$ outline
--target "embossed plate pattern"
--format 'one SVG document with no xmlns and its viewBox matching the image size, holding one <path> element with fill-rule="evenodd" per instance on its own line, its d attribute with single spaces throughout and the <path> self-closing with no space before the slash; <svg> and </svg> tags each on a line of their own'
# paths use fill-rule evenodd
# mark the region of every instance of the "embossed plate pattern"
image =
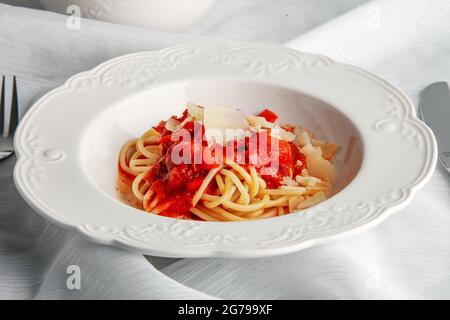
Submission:
<svg viewBox="0 0 450 320">
<path fill-rule="evenodd" d="M 266 256 L 292 252 L 373 226 L 409 203 L 415 193 L 430 178 L 436 163 L 436 142 L 429 128 L 417 119 L 412 103 L 401 91 L 378 77 L 352 66 L 337 63 L 326 57 L 299 52 L 278 46 L 253 44 L 220 45 L 212 44 L 193 44 L 174 47 L 156 52 L 145 52 L 120 57 L 107 62 L 90 71 L 74 76 L 63 85 L 41 98 L 24 117 L 16 133 L 15 142 L 18 158 L 14 174 L 16 184 L 23 197 L 37 212 L 59 225 L 76 230 L 96 242 L 116 245 L 147 254 L 176 257 L 249 257 Z M 311 123 L 326 121 L 333 124 L 334 118 L 329 115 L 339 113 L 345 116 L 359 134 L 363 154 L 360 169 L 346 187 L 328 200 L 313 208 L 281 217 L 251 222 L 221 223 L 182 221 L 143 213 L 118 201 L 113 194 L 113 176 L 122 137 L 132 137 L 161 119 L 160 114 L 174 114 L 180 111 L 154 102 L 172 98 L 171 87 L 201 80 L 212 85 L 224 79 L 238 88 L 241 81 L 294 90 L 329 104 L 338 111 L 324 114 L 322 119 L 311 117 Z M 137 98 L 165 89 L 145 110 L 149 117 L 135 129 L 133 119 L 147 117 L 136 114 Z M 252 101 L 251 90 L 228 89 L 238 98 L 242 96 L 243 101 Z M 278 89 L 274 89 L 273 102 L 284 98 L 275 94 Z M 111 139 L 107 140 L 106 128 L 111 129 Z M 114 131 L 121 132 L 122 136 L 114 137 Z M 339 137 L 339 125 L 333 129 Z"/>
</svg>

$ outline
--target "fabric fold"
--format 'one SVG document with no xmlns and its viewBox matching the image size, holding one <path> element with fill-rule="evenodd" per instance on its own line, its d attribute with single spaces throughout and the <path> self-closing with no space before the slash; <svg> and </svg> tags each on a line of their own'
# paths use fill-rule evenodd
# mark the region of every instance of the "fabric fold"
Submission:
<svg viewBox="0 0 450 320">
<path fill-rule="evenodd" d="M 15 189 L 12 178 L 14 157 L 0 164 L 0 299 L 207 299 L 214 298 L 237 299 L 381 299 L 450 298 L 450 182 L 443 170 L 438 169 L 429 184 L 419 192 L 411 204 L 376 228 L 349 238 L 288 255 L 259 259 L 189 259 L 177 260 L 143 256 L 116 248 L 89 243 L 80 236 L 49 223 L 27 206 Z M 131 52 L 159 49 L 177 44 L 198 41 L 244 40 L 281 43 L 293 38 L 287 45 L 294 49 L 315 52 L 368 69 L 401 87 L 416 103 L 418 92 L 429 83 L 438 80 L 450 81 L 450 2 L 445 0 L 319 0 L 315 1 L 303 0 L 242 0 L 220 1 L 201 25 L 180 34 L 118 25 L 83 19 L 79 31 L 66 28 L 67 16 L 0 4 L 0 74 L 15 75 L 19 78 L 19 95 L 23 113 L 37 99 L 49 90 L 60 85 L 73 74 L 87 70 L 108 59 Z M 81 268 L 81 290 L 68 288 L 69 266 Z"/>
</svg>

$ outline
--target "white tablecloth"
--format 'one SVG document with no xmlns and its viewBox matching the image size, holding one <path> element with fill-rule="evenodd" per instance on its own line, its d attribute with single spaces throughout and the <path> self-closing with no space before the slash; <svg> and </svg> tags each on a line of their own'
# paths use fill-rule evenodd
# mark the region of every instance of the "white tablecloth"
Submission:
<svg viewBox="0 0 450 320">
<path fill-rule="evenodd" d="M 438 169 L 430 182 L 415 198 L 411 205 L 372 230 L 332 243 L 283 256 L 260 259 L 170 259 L 146 257 L 114 248 L 93 244 L 42 219 L 26 205 L 15 190 L 12 180 L 13 157 L 0 165 L 0 299 L 38 298 L 87 299 L 115 298 L 122 299 L 175 299 L 218 298 L 250 299 L 403 298 L 450 298 L 450 180 L 442 169 Z M 91 68 L 107 59 L 126 53 L 163 48 L 175 44 L 200 40 L 204 38 L 285 43 L 297 49 L 321 53 L 370 70 L 398 85 L 416 102 L 419 91 L 432 81 L 450 80 L 450 1 L 446 0 L 218 0 L 210 15 L 199 25 L 182 34 L 172 34 L 158 31 L 83 20 L 81 30 L 67 30 L 65 16 L 0 4 L 0 74 L 15 74 L 19 77 L 20 99 L 23 112 L 46 91 L 61 84 L 71 75 Z M 66 285 L 68 265 L 78 265 L 81 270 L 81 290 L 69 290 Z"/>
</svg>

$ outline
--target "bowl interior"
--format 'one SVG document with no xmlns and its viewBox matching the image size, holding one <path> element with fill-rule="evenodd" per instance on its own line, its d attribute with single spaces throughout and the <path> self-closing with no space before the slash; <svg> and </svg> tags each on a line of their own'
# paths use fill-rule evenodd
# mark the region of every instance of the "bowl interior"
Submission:
<svg viewBox="0 0 450 320">
<path fill-rule="evenodd" d="M 192 81 L 175 83 L 154 88 L 128 98 L 110 106 L 89 124 L 80 146 L 80 160 L 91 182 L 110 197 L 117 199 L 115 186 L 116 182 L 119 152 L 123 144 L 128 140 L 139 136 L 151 127 L 173 115 L 181 115 L 188 100 L 204 106 L 231 106 L 240 108 L 247 114 L 256 114 L 268 107 L 280 116 L 280 123 L 299 125 L 311 130 L 318 138 L 341 145 L 341 149 L 334 161 L 336 176 L 335 194 L 345 188 L 359 172 L 363 157 L 363 147 L 360 133 L 348 117 L 332 106 L 325 102 L 296 90 L 260 82 L 236 80 L 203 79 Z"/>
</svg>

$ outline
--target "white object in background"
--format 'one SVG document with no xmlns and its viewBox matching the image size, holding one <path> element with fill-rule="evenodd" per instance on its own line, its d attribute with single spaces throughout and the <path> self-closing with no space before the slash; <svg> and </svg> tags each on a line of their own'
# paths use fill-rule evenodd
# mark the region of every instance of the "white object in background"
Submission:
<svg viewBox="0 0 450 320">
<path fill-rule="evenodd" d="M 72 5 L 79 5 L 83 17 L 117 23 L 161 29 L 172 31 L 179 31 L 192 25 L 203 17 L 208 12 L 215 0 L 41 0 L 42 5 L 49 10 L 65 14 L 67 13 L 67 8 Z"/>
</svg>

